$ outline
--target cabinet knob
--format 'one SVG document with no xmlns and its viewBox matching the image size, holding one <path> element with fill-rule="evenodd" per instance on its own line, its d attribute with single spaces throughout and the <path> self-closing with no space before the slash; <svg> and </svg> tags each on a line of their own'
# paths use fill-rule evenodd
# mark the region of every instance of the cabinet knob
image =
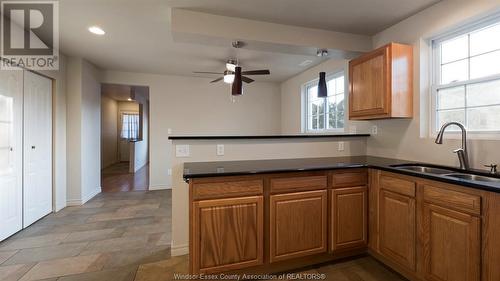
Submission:
<svg viewBox="0 0 500 281">
<path fill-rule="evenodd" d="M 35 149 L 37 148 L 33 145 L 32 147 L 31 145 L 31 149 Z"/>
<path fill-rule="evenodd" d="M 13 149 L 15 148 L 11 147 L 9 149 L 11 152 L 15 150 Z"/>
</svg>

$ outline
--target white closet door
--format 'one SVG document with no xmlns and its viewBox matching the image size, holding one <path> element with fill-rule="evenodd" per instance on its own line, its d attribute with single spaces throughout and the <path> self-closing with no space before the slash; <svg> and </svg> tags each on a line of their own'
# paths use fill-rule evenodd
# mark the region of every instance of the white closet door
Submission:
<svg viewBox="0 0 500 281">
<path fill-rule="evenodd" d="M 8 237 L 22 229 L 22 127 L 22 104 L 23 74 L 22 70 L 1 70 L 0 73 L 0 241 Z"/>
<path fill-rule="evenodd" d="M 24 211 L 24 228 L 46 215 L 52 212 L 52 106 L 52 80 L 25 70 L 24 75 L 24 181 L 23 185 Z"/>
</svg>

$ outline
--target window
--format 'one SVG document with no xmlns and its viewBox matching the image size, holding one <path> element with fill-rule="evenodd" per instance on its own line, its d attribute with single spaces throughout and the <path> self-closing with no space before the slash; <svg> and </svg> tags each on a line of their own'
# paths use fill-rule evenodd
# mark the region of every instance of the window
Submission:
<svg viewBox="0 0 500 281">
<path fill-rule="evenodd" d="M 307 131 L 310 132 L 333 131 L 343 131 L 345 119 L 345 100 L 344 73 L 340 72 L 326 77 L 328 93 L 328 97 L 322 98 L 318 98 L 317 89 L 318 91 L 318 80 L 308 83 L 304 87 L 304 92 L 306 104 L 306 117 Z"/>
<path fill-rule="evenodd" d="M 495 22 L 490 21 L 459 33 L 439 39 L 433 41 L 433 59 L 434 63 L 433 92 L 433 128 L 436 132 L 444 123 L 451 121 L 457 121 L 465 125 L 470 132 L 500 132 L 500 19 Z"/>
<path fill-rule="evenodd" d="M 121 139 L 131 140 L 135 140 L 139 139 L 139 114 L 137 113 L 122 113 Z"/>
</svg>

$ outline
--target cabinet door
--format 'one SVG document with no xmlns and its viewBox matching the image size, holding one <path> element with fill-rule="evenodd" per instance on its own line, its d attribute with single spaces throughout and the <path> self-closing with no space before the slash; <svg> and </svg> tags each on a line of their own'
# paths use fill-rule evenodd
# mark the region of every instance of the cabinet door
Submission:
<svg viewBox="0 0 500 281">
<path fill-rule="evenodd" d="M 339 250 L 365 247 L 367 242 L 367 186 L 362 187 L 356 187 L 336 189 L 332 190 L 331 203 L 331 208 L 332 212 L 331 217 L 331 224 L 332 229 L 331 234 L 331 250 L 334 251 Z"/>
<path fill-rule="evenodd" d="M 327 248 L 327 190 L 320 190 L 314 191 L 274 195 L 270 196 L 270 261 L 273 262 L 320 253 L 326 252 Z"/>
<path fill-rule="evenodd" d="M 194 273 L 206 273 L 219 272 L 244 268 L 263 264 L 263 196 L 254 196 L 237 198 L 208 200 L 193 202 L 193 249 L 192 260 Z"/>
<path fill-rule="evenodd" d="M 416 241 L 415 238 L 416 225 L 415 212 L 415 199 L 411 197 L 382 189 L 379 196 L 379 246 L 381 254 L 393 261 L 413 271 L 415 270 Z"/>
<path fill-rule="evenodd" d="M 1 70 L 0 73 L 0 227 L 0 241 L 22 229 L 22 126 L 22 104 L 23 74 L 22 70 Z"/>
<path fill-rule="evenodd" d="M 48 214 L 52 211 L 52 81 L 49 79 L 31 72 L 25 70 L 24 75 L 24 177 L 23 186 L 24 190 L 23 194 L 24 200 L 24 227 L 28 226 L 37 220 Z"/>
<path fill-rule="evenodd" d="M 351 61 L 349 66 L 350 70 L 350 92 L 349 99 L 350 118 L 363 117 L 381 117 L 388 116 L 390 112 L 390 93 L 389 52 L 389 48 L 383 48 L 378 51 L 374 52 L 369 56 L 356 60 Z"/>
<path fill-rule="evenodd" d="M 423 229 L 424 247 L 424 264 L 426 280 L 439 281 L 480 281 L 480 219 L 474 216 L 429 204 L 425 202 L 424 207 Z"/>
</svg>

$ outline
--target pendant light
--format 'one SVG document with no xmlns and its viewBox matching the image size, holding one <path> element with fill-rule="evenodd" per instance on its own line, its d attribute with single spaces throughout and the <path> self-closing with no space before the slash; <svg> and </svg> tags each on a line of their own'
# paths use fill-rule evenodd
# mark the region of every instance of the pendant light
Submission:
<svg viewBox="0 0 500 281">
<path fill-rule="evenodd" d="M 326 74 L 325 72 L 321 72 L 319 73 L 318 92 L 318 96 L 319 98 L 323 98 L 328 96 L 327 89 L 326 78 Z"/>
<path fill-rule="evenodd" d="M 241 67 L 237 66 L 235 67 L 234 80 L 232 84 L 232 94 L 233 96 L 237 96 L 242 95 L 242 78 Z"/>
</svg>

